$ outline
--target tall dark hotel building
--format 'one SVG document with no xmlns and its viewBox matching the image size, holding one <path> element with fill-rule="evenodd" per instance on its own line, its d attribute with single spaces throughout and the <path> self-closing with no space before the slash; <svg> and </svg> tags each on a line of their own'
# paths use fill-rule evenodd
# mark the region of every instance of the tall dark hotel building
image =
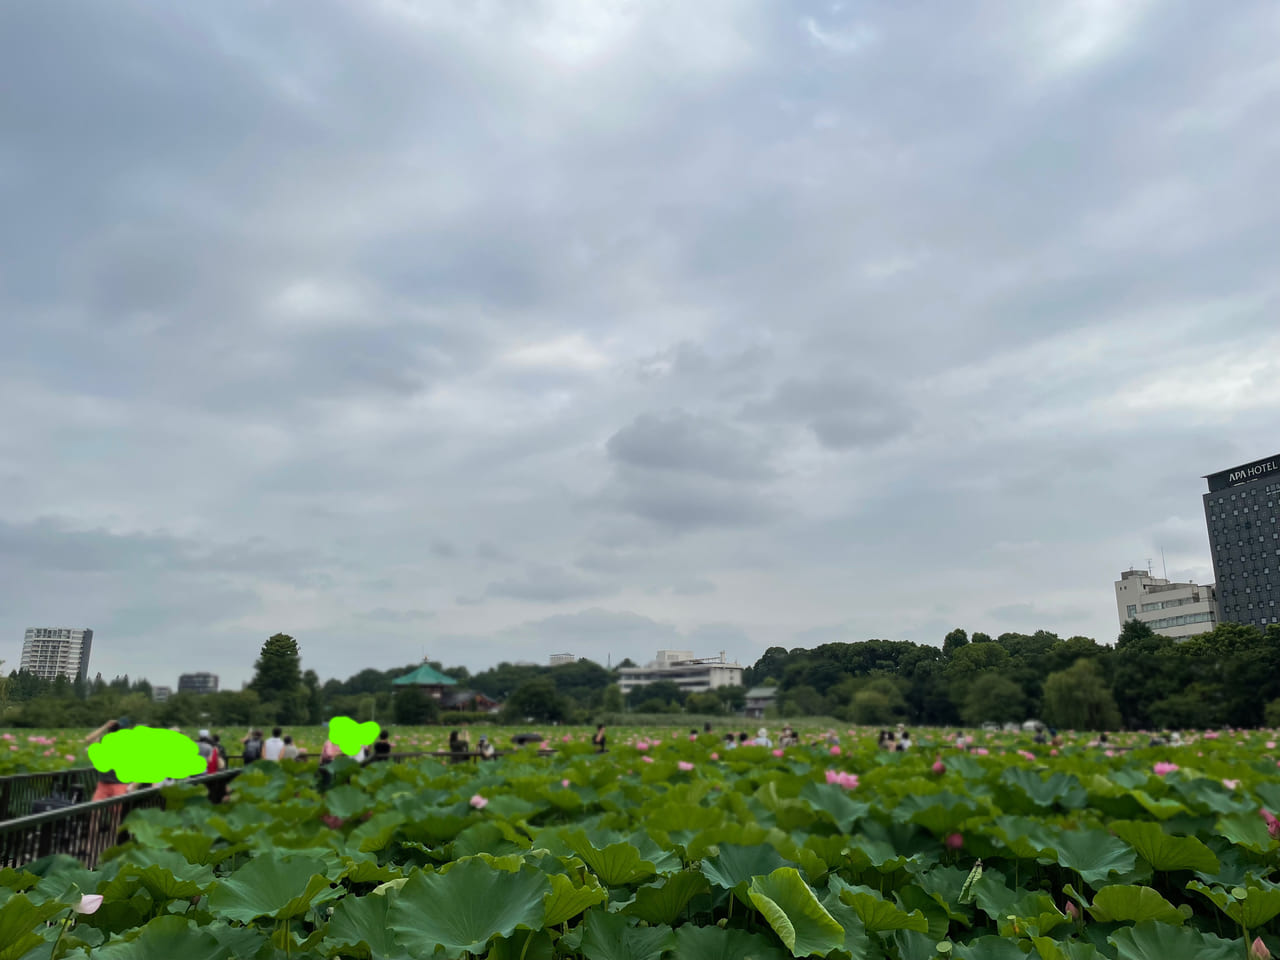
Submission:
<svg viewBox="0 0 1280 960">
<path fill-rule="evenodd" d="M 1216 580 L 1218 603 L 1218 621 L 1251 624 L 1265 630 L 1267 625 L 1280 622 L 1280 523 L 1277 519 L 1280 500 L 1280 453 L 1270 458 L 1249 463 L 1207 476 L 1209 490 L 1204 496 L 1204 506 Z"/>
</svg>

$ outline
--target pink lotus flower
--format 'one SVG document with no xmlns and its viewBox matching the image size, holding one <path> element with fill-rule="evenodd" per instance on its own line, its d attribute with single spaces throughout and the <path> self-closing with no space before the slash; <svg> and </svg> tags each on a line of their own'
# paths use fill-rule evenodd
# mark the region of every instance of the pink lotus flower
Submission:
<svg viewBox="0 0 1280 960">
<path fill-rule="evenodd" d="M 1033 762 L 1037 759 L 1035 754 L 1029 751 L 1023 750 L 1018 750 L 1019 755 L 1028 760 Z"/>
<path fill-rule="evenodd" d="M 948 849 L 956 850 L 961 848 L 963 844 L 963 836 L 959 833 L 952 833 L 946 837 L 945 844 Z"/>
<path fill-rule="evenodd" d="M 331 814 L 324 814 L 321 818 L 323 823 L 331 829 L 336 829 L 342 826 L 345 821 L 343 819 Z"/>
<path fill-rule="evenodd" d="M 833 770 L 827 770 L 825 774 L 827 784 L 837 784 L 847 789 L 856 789 L 859 783 L 857 775 Z"/>
<path fill-rule="evenodd" d="M 838 746 L 831 746 L 829 752 L 831 756 L 840 756 L 842 752 L 841 747 L 837 745 Z"/>
<path fill-rule="evenodd" d="M 1059 751 L 1055 748 L 1051 748 L 1050 752 L 1050 756 L 1057 756 L 1059 755 Z"/>
<path fill-rule="evenodd" d="M 1266 823 L 1268 834 L 1274 839 L 1280 839 L 1280 821 L 1268 810 L 1264 808 L 1259 810 L 1260 815 Z"/>
<path fill-rule="evenodd" d="M 1155 774 L 1162 777 L 1176 771 L 1180 768 L 1175 764 L 1167 762 L 1157 762 L 1153 769 Z"/>
<path fill-rule="evenodd" d="M 719 761 L 719 754 L 715 752 L 710 754 L 710 759 L 713 761 Z"/>
<path fill-rule="evenodd" d="M 567 742 L 565 743 L 571 742 L 572 738 L 570 735 L 564 735 L 562 738 L 562 742 Z"/>
<path fill-rule="evenodd" d="M 932 765 L 932 772 L 937 775 L 941 775 L 945 773 L 945 765 L 940 756 L 939 756 Z"/>
<path fill-rule="evenodd" d="M 645 741 L 640 741 L 635 744 L 636 749 L 643 752 L 649 749 L 649 743 Z"/>
<path fill-rule="evenodd" d="M 778 748 L 772 751 L 773 756 L 780 758 L 784 756 L 784 749 Z"/>
<path fill-rule="evenodd" d="M 1271 960 L 1271 955 L 1269 951 L 1261 937 L 1257 937 L 1251 944 L 1248 952 L 1249 960 Z"/>
<path fill-rule="evenodd" d="M 1265 746 L 1268 749 L 1275 749 L 1277 745 L 1277 742 L 1273 740 L 1268 740 L 1270 741 L 1266 741 Z"/>
<path fill-rule="evenodd" d="M 570 786 L 571 782 L 569 779 L 566 778 L 561 780 L 562 787 L 567 788 Z"/>
<path fill-rule="evenodd" d="M 690 742 L 696 742 L 697 738 L 697 734 L 690 734 L 689 737 Z"/>
<path fill-rule="evenodd" d="M 647 763 L 651 763 L 655 762 L 652 756 L 647 756 L 642 757 L 642 761 Z"/>
<path fill-rule="evenodd" d="M 982 747 L 977 747 L 972 750 L 974 755 L 981 756 L 985 756 L 989 755 L 989 749 Z"/>
<path fill-rule="evenodd" d="M 1104 755 L 1108 757 L 1114 757 L 1115 753 L 1112 749 L 1108 749 L 1104 751 Z"/>
<path fill-rule="evenodd" d="M 694 768 L 694 764 L 690 762 L 684 761 L 679 761 L 677 765 L 679 770 L 684 771 L 692 771 Z"/>
<path fill-rule="evenodd" d="M 1204 739 L 1211 740 L 1219 738 L 1219 734 L 1215 731 L 1209 730 L 1211 731 L 1205 731 L 1203 735 Z"/>
<path fill-rule="evenodd" d="M 469 802 L 472 807 L 478 810 L 484 809 L 490 801 L 481 795 L 477 794 L 471 797 Z"/>
<path fill-rule="evenodd" d="M 1220 782 L 1229 790 L 1234 790 L 1239 787 L 1241 781 L 1232 779 L 1224 779 Z"/>
<path fill-rule="evenodd" d="M 1080 912 L 1079 908 L 1074 901 L 1067 900 L 1064 913 L 1074 922 L 1080 921 Z"/>
<path fill-rule="evenodd" d="M 69 762 L 74 762 L 76 759 L 75 755 L 71 754 L 66 754 L 65 759 Z"/>
<path fill-rule="evenodd" d="M 78 903 L 72 907 L 76 913 L 84 915 L 90 915 L 96 912 L 102 905 L 104 898 L 102 895 L 94 894 L 84 894 Z"/>
</svg>

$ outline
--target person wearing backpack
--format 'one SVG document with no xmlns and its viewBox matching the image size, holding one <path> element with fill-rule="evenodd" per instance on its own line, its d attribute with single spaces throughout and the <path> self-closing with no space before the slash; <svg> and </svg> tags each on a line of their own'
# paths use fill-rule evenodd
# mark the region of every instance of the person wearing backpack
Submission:
<svg viewBox="0 0 1280 960">
<path fill-rule="evenodd" d="M 261 730 L 254 729 L 242 739 L 243 748 L 242 753 L 242 762 L 245 767 L 262 757 L 263 747 L 263 740 Z"/>
</svg>

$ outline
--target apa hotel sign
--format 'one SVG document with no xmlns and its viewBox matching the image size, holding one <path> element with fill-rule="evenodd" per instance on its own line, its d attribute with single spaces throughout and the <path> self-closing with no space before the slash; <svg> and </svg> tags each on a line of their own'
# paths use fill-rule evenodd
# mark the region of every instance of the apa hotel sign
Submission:
<svg viewBox="0 0 1280 960">
<path fill-rule="evenodd" d="M 1209 491 L 1213 492 L 1243 484 L 1275 474 L 1280 479 L 1280 453 L 1269 458 L 1253 462 L 1208 476 Z"/>
</svg>

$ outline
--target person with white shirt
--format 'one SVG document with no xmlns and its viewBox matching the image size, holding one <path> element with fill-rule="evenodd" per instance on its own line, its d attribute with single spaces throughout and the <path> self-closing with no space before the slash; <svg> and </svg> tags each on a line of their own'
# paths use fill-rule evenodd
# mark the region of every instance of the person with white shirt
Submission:
<svg viewBox="0 0 1280 960">
<path fill-rule="evenodd" d="M 272 736 L 263 743 L 262 754 L 262 759 L 279 762 L 283 754 L 285 746 L 284 740 L 281 738 L 282 730 L 278 726 L 272 729 Z"/>
<path fill-rule="evenodd" d="M 768 730 L 762 726 L 757 732 L 757 736 L 754 741 L 754 745 L 769 747 L 774 746 L 768 735 Z"/>
</svg>

